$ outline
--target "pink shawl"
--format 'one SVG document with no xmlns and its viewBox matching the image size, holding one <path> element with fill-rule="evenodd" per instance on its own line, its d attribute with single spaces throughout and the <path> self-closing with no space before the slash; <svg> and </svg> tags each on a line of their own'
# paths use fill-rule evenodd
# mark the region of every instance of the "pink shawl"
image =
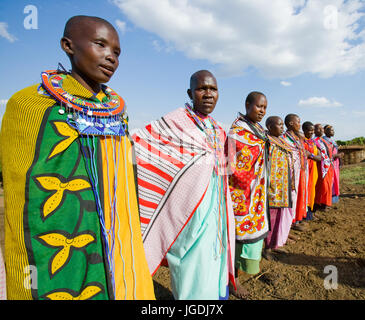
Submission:
<svg viewBox="0 0 365 320">
<path fill-rule="evenodd" d="M 161 264 L 166 254 L 201 202 L 208 187 L 216 161 L 213 150 L 209 146 L 205 135 L 184 108 L 180 108 L 141 129 L 137 130 L 133 136 L 137 163 L 138 191 L 141 226 L 146 257 L 152 276 Z M 224 177 L 225 183 L 228 244 L 229 270 L 231 281 L 234 277 L 234 253 L 235 237 L 234 216 L 229 191 L 227 175 Z M 219 133 L 220 140 L 224 145 L 225 133 L 221 127 Z M 224 158 L 224 149 L 218 156 Z M 224 174 L 221 167 L 220 174 Z"/>
<path fill-rule="evenodd" d="M 340 172 L 340 160 L 338 159 L 334 159 L 336 160 L 333 160 L 334 173 L 333 188 L 333 196 L 339 196 L 340 192 L 339 188 Z M 324 139 L 329 143 L 332 148 L 332 154 L 333 156 L 337 154 L 338 154 L 338 146 L 336 142 L 333 139 L 326 136 L 323 136 Z"/>
</svg>

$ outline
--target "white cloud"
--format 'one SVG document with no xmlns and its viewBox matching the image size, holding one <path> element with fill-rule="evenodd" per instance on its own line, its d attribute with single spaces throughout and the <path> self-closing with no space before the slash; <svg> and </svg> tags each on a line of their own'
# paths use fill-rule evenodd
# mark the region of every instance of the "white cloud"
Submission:
<svg viewBox="0 0 365 320">
<path fill-rule="evenodd" d="M 279 83 L 283 86 L 288 87 L 286 86 L 290 86 L 293 84 L 290 82 L 286 81 L 282 81 Z"/>
<path fill-rule="evenodd" d="M 169 53 L 173 51 L 175 49 L 172 46 L 165 43 L 163 43 L 155 39 L 155 40 L 152 41 L 152 44 L 155 50 L 158 52 L 165 51 L 163 52 Z"/>
<path fill-rule="evenodd" d="M 8 101 L 7 99 L 0 99 L 0 105 L 6 105 Z"/>
<path fill-rule="evenodd" d="M 313 107 L 340 107 L 343 105 L 342 104 L 334 100 L 332 102 L 328 99 L 324 97 L 311 97 L 309 98 L 304 100 L 300 100 L 298 104 L 298 105 L 302 106 Z"/>
<path fill-rule="evenodd" d="M 161 52 L 163 50 L 163 46 L 161 44 L 158 40 L 153 40 L 152 43 L 153 46 L 156 51 Z"/>
<path fill-rule="evenodd" d="M 364 14 L 363 10 L 365 5 L 363 0 L 277 0 L 273 1 L 261 0 L 232 0 L 228 1 L 214 0 L 112 0 L 135 25 L 157 35 L 165 42 L 173 45 L 175 49 L 182 52 L 188 57 L 194 59 L 205 59 L 218 66 L 226 75 L 240 75 L 249 67 L 254 67 L 267 77 L 289 78 L 305 73 L 317 74 L 323 77 L 330 77 L 337 74 L 350 74 L 365 69 L 365 32 L 358 29 Z"/>
<path fill-rule="evenodd" d="M 7 29 L 8 29 L 8 24 L 4 22 L 0 22 L 0 36 L 6 39 L 11 42 L 13 42 L 17 40 L 17 38 L 9 33 Z"/>
<path fill-rule="evenodd" d="M 121 32 L 123 34 L 125 34 L 126 30 L 126 22 L 122 21 L 118 19 L 116 20 L 116 24 L 118 28 Z"/>
</svg>

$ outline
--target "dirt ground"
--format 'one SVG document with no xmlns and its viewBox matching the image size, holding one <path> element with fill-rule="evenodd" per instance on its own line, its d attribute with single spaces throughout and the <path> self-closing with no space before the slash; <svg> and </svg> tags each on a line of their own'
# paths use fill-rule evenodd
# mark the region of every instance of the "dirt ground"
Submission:
<svg viewBox="0 0 365 320">
<path fill-rule="evenodd" d="M 296 231 L 290 231 L 293 235 L 301 237 L 297 242 L 288 244 L 284 247 L 288 254 L 275 254 L 276 261 L 269 261 L 263 258 L 261 262 L 261 272 L 253 276 L 240 278 L 240 280 L 250 292 L 249 300 L 365 300 L 365 185 L 359 185 L 347 184 L 341 180 L 341 194 L 339 203 L 335 204 L 328 212 L 315 212 L 316 219 L 307 223 L 307 230 L 302 232 Z M 162 266 L 154 276 L 156 298 L 162 300 L 173 299 L 170 288 L 170 280 L 168 268 Z M 338 287 L 334 289 L 332 278 L 336 269 L 337 271 Z M 325 280 L 332 288 L 325 289 Z M 237 300 L 234 296 L 230 294 L 229 300 Z M 361 164 L 365 171 L 365 163 Z"/>
<path fill-rule="evenodd" d="M 4 189 L 0 188 L 0 245 L 2 253 L 4 254 L 4 203 L 3 190 Z"/>
<path fill-rule="evenodd" d="M 251 293 L 249 300 L 365 300 L 365 185 L 352 185 L 341 181 L 341 195 L 339 203 L 334 205 L 328 212 L 319 212 L 315 214 L 316 220 L 309 222 L 307 232 L 292 231 L 293 234 L 301 238 L 297 242 L 285 245 L 285 249 L 290 253 L 275 255 L 276 261 L 261 260 L 261 273 L 247 278 L 240 278 L 241 281 Z M 170 279 L 168 267 L 161 267 L 154 276 L 155 291 L 157 300 L 164 300 L 173 299 L 170 287 Z M 326 289 L 324 283 L 325 278 L 334 274 L 333 270 L 325 272 L 326 266 L 333 266 L 337 268 L 338 282 L 338 289 Z M 3 195 L 1 189 L 0 196 L 0 243 L 3 251 L 4 240 L 3 223 Z M 237 299 L 231 295 L 230 300 Z M 365 162 L 363 166 L 365 171 Z M 330 280 L 329 284 L 333 284 Z"/>
</svg>

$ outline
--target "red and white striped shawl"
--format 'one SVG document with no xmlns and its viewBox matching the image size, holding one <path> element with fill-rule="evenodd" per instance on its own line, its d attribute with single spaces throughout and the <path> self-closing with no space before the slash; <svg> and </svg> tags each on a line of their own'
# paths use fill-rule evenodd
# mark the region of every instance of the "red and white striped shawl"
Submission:
<svg viewBox="0 0 365 320">
<path fill-rule="evenodd" d="M 205 135 L 183 108 L 179 108 L 134 133 L 135 148 L 137 164 L 138 190 L 140 217 L 145 251 L 148 264 L 152 275 L 156 272 L 168 251 L 201 203 L 209 184 L 215 163 L 214 152 L 209 146 Z M 234 249 L 235 239 L 234 216 L 229 191 L 227 175 L 224 176 L 226 201 L 227 225 L 229 238 L 228 249 L 230 279 L 234 274 Z M 221 127 L 219 131 L 220 140 L 224 143 L 226 134 Z M 224 156 L 223 149 L 220 156 Z"/>
<path fill-rule="evenodd" d="M 332 164 L 332 166 L 333 166 L 331 149 L 327 141 L 322 137 L 316 137 L 315 136 L 314 141 L 322 157 L 321 163 L 321 167 L 322 177 L 323 179 L 327 174 Z"/>
</svg>

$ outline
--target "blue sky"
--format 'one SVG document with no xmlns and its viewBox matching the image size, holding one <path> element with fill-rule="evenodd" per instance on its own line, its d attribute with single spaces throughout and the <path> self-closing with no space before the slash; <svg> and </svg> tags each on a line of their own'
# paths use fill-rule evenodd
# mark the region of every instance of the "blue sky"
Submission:
<svg viewBox="0 0 365 320">
<path fill-rule="evenodd" d="M 119 69 L 108 84 L 124 98 L 127 104 L 131 129 L 140 127 L 189 101 L 186 93 L 191 73 L 201 69 L 208 69 L 216 75 L 220 96 L 213 115 L 227 130 L 239 111 L 244 112 L 244 100 L 249 92 L 255 90 L 264 92 L 268 99 L 267 116 L 276 115 L 283 117 L 289 113 L 297 113 L 303 121 L 335 125 L 336 139 L 346 140 L 359 136 L 365 136 L 365 0 L 196 0 L 98 0 L 58 1 L 52 0 L 18 1 L 0 0 L 0 117 L 4 110 L 6 102 L 16 91 L 40 81 L 40 73 L 44 70 L 57 68 L 58 61 L 69 69 L 69 61 L 59 45 L 65 23 L 71 16 L 80 14 L 98 16 L 110 21 L 118 30 L 122 48 Z M 37 9 L 37 15 L 32 11 L 23 12 L 28 4 Z"/>
</svg>

